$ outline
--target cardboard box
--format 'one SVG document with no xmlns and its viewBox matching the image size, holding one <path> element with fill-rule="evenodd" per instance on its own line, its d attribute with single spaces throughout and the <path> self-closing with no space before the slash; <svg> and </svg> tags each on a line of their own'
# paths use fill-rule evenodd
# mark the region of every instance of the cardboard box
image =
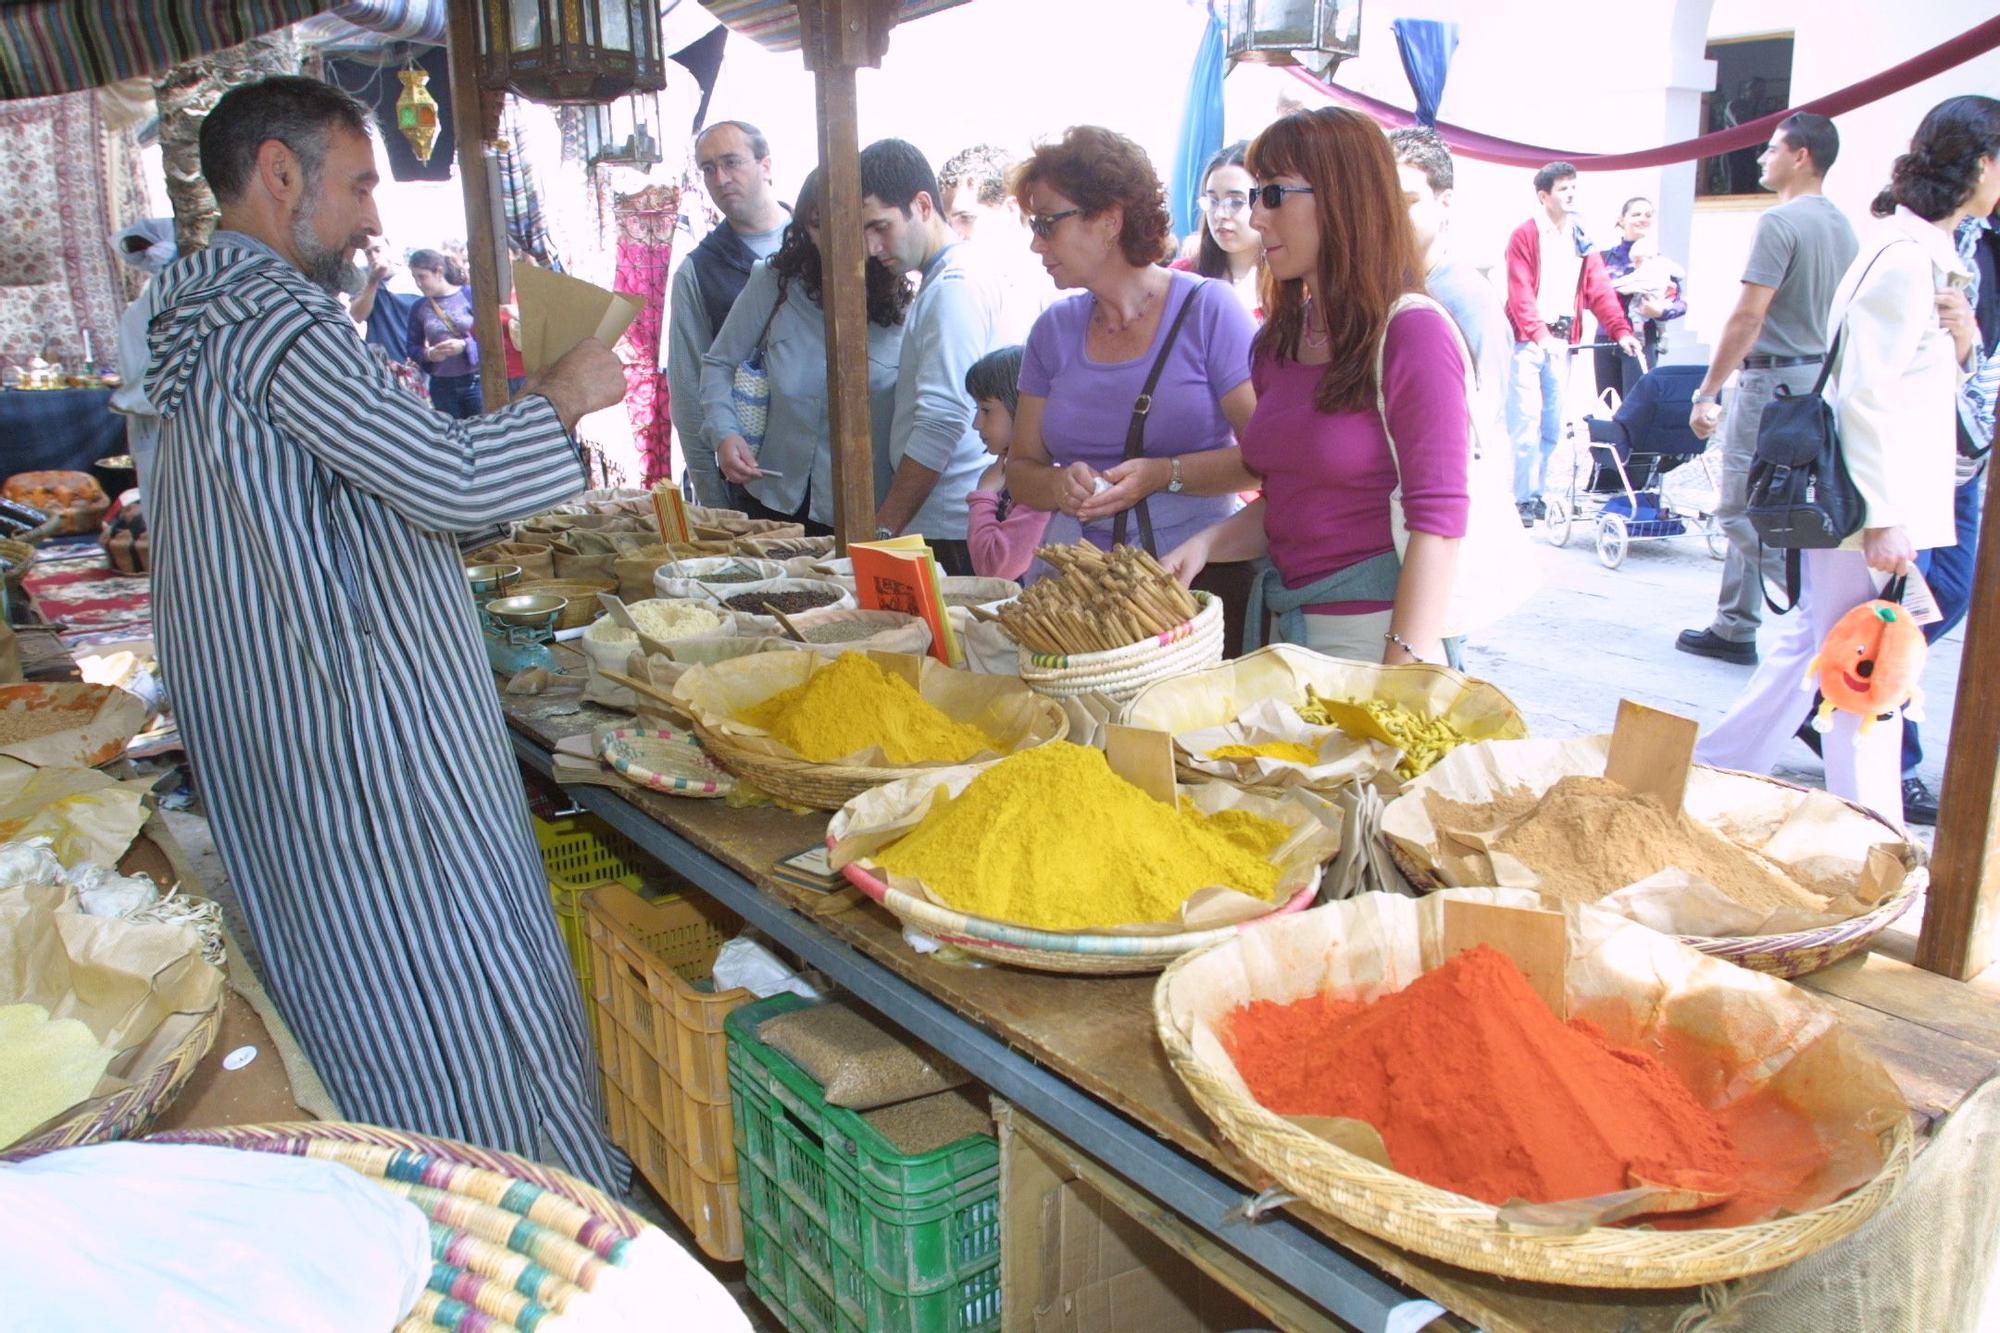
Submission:
<svg viewBox="0 0 2000 1333">
<path fill-rule="evenodd" d="M 1159 1236 L 1148 1224 L 1081 1177 L 1053 1137 L 997 1097 L 993 1106 L 999 1124 L 1002 1225 L 1002 1333 L 1217 1333 L 1270 1327 L 1271 1323 Z"/>
</svg>

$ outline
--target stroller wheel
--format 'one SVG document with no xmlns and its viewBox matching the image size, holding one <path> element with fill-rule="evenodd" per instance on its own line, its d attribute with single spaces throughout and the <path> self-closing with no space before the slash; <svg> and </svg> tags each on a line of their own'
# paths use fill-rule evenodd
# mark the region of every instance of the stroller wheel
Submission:
<svg viewBox="0 0 2000 1333">
<path fill-rule="evenodd" d="M 1629 535 L 1625 519 L 1619 515 L 1608 514 L 1600 517 L 1597 538 L 1597 553 L 1601 563 L 1608 568 L 1615 569 L 1621 564 L 1629 548 Z"/>
<path fill-rule="evenodd" d="M 1552 495 L 1545 498 L 1545 518 L 1547 539 L 1551 545 L 1559 548 L 1565 546 L 1570 539 L 1574 515 L 1569 503 L 1562 497 Z"/>
</svg>

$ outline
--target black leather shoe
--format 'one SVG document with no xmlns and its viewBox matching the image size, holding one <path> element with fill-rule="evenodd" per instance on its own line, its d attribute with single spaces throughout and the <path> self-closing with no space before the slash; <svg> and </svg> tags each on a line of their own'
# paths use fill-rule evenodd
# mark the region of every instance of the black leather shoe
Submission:
<svg viewBox="0 0 2000 1333">
<path fill-rule="evenodd" d="M 1707 629 L 1682 631 L 1677 638 L 1675 646 L 1681 651 L 1741 665 L 1755 666 L 1759 659 L 1754 640 L 1739 642 L 1726 639 Z"/>
<path fill-rule="evenodd" d="M 1902 780 L 1903 816 L 1906 824 L 1934 827 L 1938 817 L 1938 800 L 1921 778 L 1910 775 Z"/>
</svg>

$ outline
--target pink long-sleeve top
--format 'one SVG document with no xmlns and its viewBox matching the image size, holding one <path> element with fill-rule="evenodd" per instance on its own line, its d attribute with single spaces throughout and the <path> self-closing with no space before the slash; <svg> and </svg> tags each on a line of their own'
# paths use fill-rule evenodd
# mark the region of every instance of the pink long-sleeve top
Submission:
<svg viewBox="0 0 2000 1333">
<path fill-rule="evenodd" d="M 1003 519 L 1000 513 L 1004 490 L 974 490 L 968 495 L 969 510 L 967 536 L 970 557 L 976 575 L 1013 580 L 1021 579 L 1031 564 L 1052 515 L 1047 511 L 1030 508 L 1014 500 Z"/>
<path fill-rule="evenodd" d="M 1468 511 L 1468 421 L 1463 362 L 1446 315 L 1420 307 L 1395 316 L 1386 337 L 1383 396 L 1399 455 L 1394 459 L 1376 407 L 1331 413 L 1320 413 L 1313 400 L 1324 366 L 1284 362 L 1259 352 L 1252 363 L 1257 405 L 1241 438 L 1243 462 L 1262 478 L 1269 554 L 1287 588 L 1300 588 L 1394 548 L 1389 502 L 1401 466 L 1405 523 L 1409 530 L 1453 538 L 1465 535 Z M 1354 614 L 1393 609 L 1391 603 L 1366 601 L 1310 605 L 1304 609 L 1313 614 Z"/>
</svg>

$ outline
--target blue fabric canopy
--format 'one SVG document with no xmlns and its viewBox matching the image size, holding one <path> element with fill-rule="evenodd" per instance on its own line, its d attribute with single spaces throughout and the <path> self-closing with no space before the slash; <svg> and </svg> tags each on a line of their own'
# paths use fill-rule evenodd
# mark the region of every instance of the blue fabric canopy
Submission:
<svg viewBox="0 0 2000 1333">
<path fill-rule="evenodd" d="M 1226 70 L 1224 31 L 1211 6 L 1190 75 L 1170 186 L 1169 210 L 1176 235 L 1184 236 L 1197 229 L 1199 216 L 1195 201 L 1202 187 L 1201 173 L 1209 158 L 1223 145 L 1223 81 Z"/>
<path fill-rule="evenodd" d="M 1430 19 L 1396 18 L 1391 24 L 1403 66 L 1415 97 L 1415 114 L 1419 125 L 1434 127 L 1451 62 L 1458 42 L 1458 25 Z"/>
</svg>

